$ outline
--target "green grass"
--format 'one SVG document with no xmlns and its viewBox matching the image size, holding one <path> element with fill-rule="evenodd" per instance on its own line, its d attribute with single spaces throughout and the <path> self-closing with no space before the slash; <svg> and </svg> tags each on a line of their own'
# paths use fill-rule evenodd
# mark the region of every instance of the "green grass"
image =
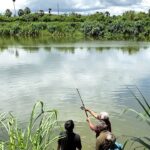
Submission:
<svg viewBox="0 0 150 150">
<path fill-rule="evenodd" d="M 19 124 L 16 119 L 11 113 L 7 114 L 4 113 L 0 115 L 0 118 L 1 128 L 3 128 L 3 132 L 5 133 L 5 137 L 7 134 L 7 140 L 1 140 L 0 143 L 0 149 L 3 150 L 46 150 L 50 149 L 51 146 L 54 141 L 58 139 L 58 135 L 56 134 L 55 133 L 56 129 L 58 129 L 57 116 L 57 111 L 55 110 L 44 110 L 44 106 L 43 102 L 40 101 L 35 104 L 31 113 L 30 119 L 28 124 L 27 127 L 23 128 L 23 129 L 19 127 Z"/>
</svg>

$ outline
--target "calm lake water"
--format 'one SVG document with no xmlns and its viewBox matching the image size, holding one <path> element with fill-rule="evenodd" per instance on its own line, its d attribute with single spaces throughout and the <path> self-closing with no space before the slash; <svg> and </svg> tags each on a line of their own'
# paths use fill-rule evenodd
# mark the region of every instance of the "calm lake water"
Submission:
<svg viewBox="0 0 150 150">
<path fill-rule="evenodd" d="M 41 100 L 45 103 L 45 107 L 52 109 L 54 108 L 59 111 L 58 118 L 60 121 L 64 121 L 68 119 L 73 119 L 76 124 L 76 131 L 81 134 L 84 149 L 90 150 L 93 149 L 95 142 L 95 135 L 90 130 L 87 125 L 84 112 L 80 110 L 81 102 L 77 93 L 76 88 L 78 88 L 86 106 L 97 112 L 104 111 L 109 112 L 112 125 L 113 131 L 119 139 L 119 141 L 123 142 L 122 135 L 131 136 L 150 136 L 150 129 L 146 124 L 139 120 L 131 113 L 121 114 L 125 108 L 133 108 L 138 111 L 142 111 L 139 106 L 127 88 L 128 86 L 142 101 L 142 98 L 137 90 L 135 86 L 137 86 L 148 100 L 150 103 L 150 43 L 144 42 L 126 42 L 122 41 L 118 42 L 113 41 L 107 42 L 89 41 L 64 43 L 53 42 L 40 43 L 36 42 L 25 44 L 15 42 L 9 43 L 1 42 L 0 49 L 0 112 L 7 112 L 12 111 L 18 118 L 19 122 L 27 122 L 27 120 L 31 111 L 32 107 L 36 101 Z"/>
</svg>

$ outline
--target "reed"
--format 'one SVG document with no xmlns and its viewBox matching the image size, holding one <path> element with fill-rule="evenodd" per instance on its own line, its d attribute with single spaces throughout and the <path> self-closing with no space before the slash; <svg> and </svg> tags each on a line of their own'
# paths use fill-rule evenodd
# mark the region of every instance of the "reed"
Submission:
<svg viewBox="0 0 150 150">
<path fill-rule="evenodd" d="M 29 124 L 28 122 L 27 127 L 23 128 L 24 129 L 17 127 L 20 125 L 19 124 L 16 119 L 11 113 L 7 114 L 4 113 L 0 115 L 0 118 L 1 128 L 5 129 L 5 130 L 7 134 L 7 140 L 1 140 L 0 143 L 0 149 L 3 150 L 8 150 L 6 149 L 13 150 L 45 150 L 50 149 L 51 146 L 53 142 L 59 138 L 60 137 L 56 136 L 55 132 L 58 128 L 59 127 L 57 121 L 57 111 L 55 110 L 44 110 L 44 106 L 43 102 L 40 101 L 35 104 L 31 113 L 30 119 L 29 120 Z"/>
<path fill-rule="evenodd" d="M 129 108 L 125 109 L 123 113 L 124 113 L 129 111 L 134 113 L 138 116 L 136 117 L 139 118 L 145 122 L 143 123 L 147 123 L 149 127 L 150 125 L 150 105 L 148 101 L 144 96 L 138 87 L 136 86 L 137 91 L 138 91 L 141 96 L 142 99 L 141 99 L 138 97 L 136 95 L 132 90 L 127 87 L 131 94 L 135 99 L 138 103 L 141 108 L 142 108 L 143 112 L 139 112 L 131 108 Z M 140 144 L 141 145 L 133 149 L 150 149 L 150 137 L 136 137 L 132 136 L 131 135 L 130 140 L 125 141 L 124 148 L 124 150 L 126 146 L 129 141 L 133 141 L 132 142 L 130 146 L 131 148 L 136 142 Z"/>
</svg>

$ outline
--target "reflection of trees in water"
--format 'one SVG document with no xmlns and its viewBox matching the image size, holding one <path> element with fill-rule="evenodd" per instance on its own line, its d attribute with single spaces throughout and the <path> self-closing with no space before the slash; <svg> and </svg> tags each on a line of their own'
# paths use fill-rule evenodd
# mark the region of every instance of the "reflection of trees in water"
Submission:
<svg viewBox="0 0 150 150">
<path fill-rule="evenodd" d="M 21 48 L 28 52 L 32 52 L 39 51 L 39 49 L 42 47 L 32 46 L 25 46 Z"/>
<path fill-rule="evenodd" d="M 3 50 L 8 50 L 9 47 L 13 47 L 13 46 L 18 48 L 18 52 L 16 52 L 16 56 L 19 56 L 19 47 L 29 52 L 39 51 L 41 48 L 47 51 L 51 52 L 53 48 L 61 52 L 72 53 L 74 53 L 76 49 L 77 48 L 81 49 L 86 49 L 87 51 L 91 51 L 95 50 L 98 52 L 100 52 L 114 49 L 124 51 L 122 52 L 127 52 L 130 54 L 134 54 L 138 52 L 141 48 L 143 49 L 147 49 L 149 48 L 149 44 L 144 44 L 140 46 L 139 43 L 132 45 L 132 41 L 130 46 L 127 41 L 127 43 L 124 43 L 124 45 L 120 47 L 121 46 L 117 46 L 117 44 L 120 44 L 120 42 L 115 44 L 116 46 L 112 45 L 112 48 L 111 45 L 111 41 L 109 46 L 109 40 L 108 43 L 106 41 L 106 45 L 102 46 L 104 45 L 95 46 L 94 42 L 93 40 L 93 44 L 89 45 L 88 40 L 85 44 L 85 46 L 79 46 L 80 44 L 81 43 L 79 43 L 77 47 L 76 46 L 74 47 L 71 45 L 77 42 L 73 39 L 69 38 L 71 39 L 54 39 L 46 37 L 47 38 L 42 37 L 32 38 L 19 38 L 15 37 L 17 38 L 0 38 L 0 52 L 5 51 Z M 80 41 L 79 42 L 83 42 L 81 41 Z M 82 43 L 81 44 L 82 45 Z"/>
<path fill-rule="evenodd" d="M 0 52 L 2 52 L 8 49 L 8 46 L 4 46 L 4 47 L 0 45 Z"/>
<path fill-rule="evenodd" d="M 107 51 L 108 50 L 113 49 L 110 47 L 97 47 L 95 48 L 97 52 Z"/>
<path fill-rule="evenodd" d="M 44 50 L 50 52 L 51 52 L 52 48 L 50 47 L 43 47 Z"/>
<path fill-rule="evenodd" d="M 19 52 L 16 48 L 15 55 L 17 57 L 19 57 Z"/>
<path fill-rule="evenodd" d="M 120 49 L 124 52 L 128 52 L 130 55 L 133 54 L 137 53 L 140 49 L 140 47 L 123 47 Z"/>
<path fill-rule="evenodd" d="M 132 54 L 134 54 L 140 51 L 140 47 L 134 47 L 136 46 L 130 47 L 131 46 L 127 47 L 113 47 L 114 49 L 123 51 L 124 52 L 129 52 L 127 53 L 131 55 Z M 96 50 L 98 52 L 107 51 L 108 50 L 112 50 L 112 47 L 97 47 Z M 141 48 L 148 49 L 148 47 L 147 47 L 143 47 Z"/>
<path fill-rule="evenodd" d="M 85 49 L 90 52 L 91 51 L 95 50 L 97 52 L 101 52 L 105 51 L 112 50 L 112 48 L 116 50 L 122 51 L 126 53 L 126 52 L 131 55 L 136 53 L 140 51 L 141 47 L 129 46 L 130 47 L 95 47 L 97 48 L 93 47 L 80 47 L 78 48 L 82 50 Z M 71 54 L 75 53 L 75 51 L 76 47 L 57 47 L 53 46 L 55 47 L 45 46 L 24 46 L 20 48 L 28 52 L 29 52 L 33 53 L 32 52 L 40 51 L 38 50 L 42 49 L 46 51 L 50 52 L 52 51 L 52 47 L 53 48 L 58 51 L 68 53 L 73 53 Z M 6 50 L 8 50 L 9 47 L 7 46 L 5 47 L 0 47 L 0 52 L 2 52 Z M 17 57 L 19 56 L 19 52 L 18 49 L 14 52 L 16 56 Z M 142 47 L 142 48 L 146 50 L 146 49 L 150 48 L 146 46 L 144 47 Z"/>
<path fill-rule="evenodd" d="M 0 46 L 6 45 L 7 46 L 16 45 L 20 45 L 24 46 L 26 45 L 30 46 L 37 45 L 35 46 L 43 45 L 56 44 L 60 43 L 58 44 L 63 43 L 69 43 L 67 42 L 72 43 L 77 42 L 77 40 L 72 38 L 61 38 L 45 37 L 38 37 L 34 38 L 30 37 L 31 38 L 26 37 L 22 38 L 14 37 L 8 38 L 4 37 L 6 38 L 0 38 Z"/>
<path fill-rule="evenodd" d="M 15 55 L 15 57 L 19 57 L 19 52 L 17 48 L 15 49 L 8 50 L 8 47 L 0 47 L 0 52 L 2 52 L 6 50 L 8 52 L 12 55 Z"/>
<path fill-rule="evenodd" d="M 74 53 L 75 51 L 75 47 L 56 47 L 57 50 L 61 52 L 70 53 Z"/>
</svg>

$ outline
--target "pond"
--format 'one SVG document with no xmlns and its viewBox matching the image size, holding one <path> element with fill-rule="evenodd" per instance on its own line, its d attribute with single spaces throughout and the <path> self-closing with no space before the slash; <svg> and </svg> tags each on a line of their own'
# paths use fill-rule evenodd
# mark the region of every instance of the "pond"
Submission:
<svg viewBox="0 0 150 150">
<path fill-rule="evenodd" d="M 83 143 L 83 147 L 88 150 L 93 149 L 95 141 L 95 135 L 88 127 L 84 112 L 80 110 L 81 102 L 78 94 L 75 88 L 78 88 L 86 106 L 97 112 L 106 111 L 110 114 L 110 119 L 112 123 L 113 132 L 119 137 L 119 141 L 123 142 L 121 136 L 150 136 L 149 127 L 131 113 L 121 114 L 125 108 L 132 108 L 138 111 L 142 111 L 140 107 L 130 91 L 131 90 L 142 99 L 136 87 L 138 87 L 145 97 L 150 101 L 150 43 L 146 42 L 104 41 L 88 41 L 75 42 L 43 42 L 37 41 L 27 42 L 1 42 L 0 51 L 0 112 L 7 112 L 12 111 L 18 118 L 21 123 L 26 122 L 28 118 L 33 106 L 36 101 L 42 100 L 47 108 L 53 109 L 54 108 L 58 110 L 58 117 L 59 121 L 64 121 L 70 119 L 74 119 L 76 126 L 76 130 L 81 136 Z"/>
</svg>

